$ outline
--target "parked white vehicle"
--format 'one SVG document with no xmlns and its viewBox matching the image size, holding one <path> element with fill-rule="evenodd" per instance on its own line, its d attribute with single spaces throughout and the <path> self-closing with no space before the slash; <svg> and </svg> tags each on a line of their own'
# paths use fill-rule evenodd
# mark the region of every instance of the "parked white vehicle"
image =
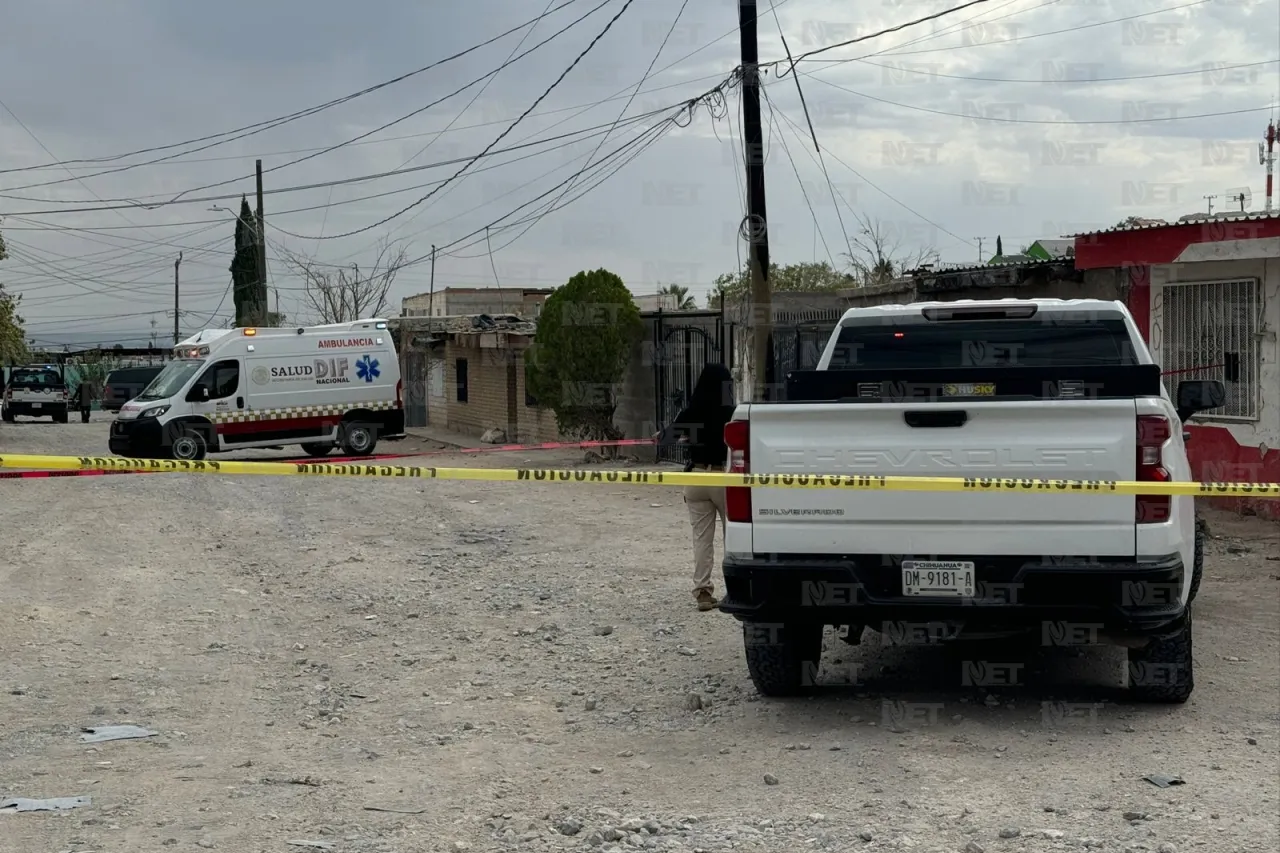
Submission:
<svg viewBox="0 0 1280 853">
<path fill-rule="evenodd" d="M 920 633 L 948 638 L 1034 633 L 1052 645 L 1074 636 L 1128 647 L 1130 693 L 1153 701 L 1184 702 L 1193 690 L 1191 606 L 1202 572 L 1194 498 L 1093 493 L 1047 494 L 731 488 L 727 489 L 725 596 L 720 608 L 743 621 L 747 662 L 754 684 L 765 695 L 788 695 L 810 686 L 827 624 L 849 629 L 845 641 L 856 645 L 866 626 L 887 634 Z M 789 374 L 785 401 L 740 405 L 725 432 L 731 471 L 765 474 L 845 474 L 1022 479 L 1191 481 L 1182 420 L 1223 403 L 1225 387 L 1217 381 L 1181 381 L 1174 403 L 1133 319 L 1122 303 L 1097 300 L 967 301 L 853 308 L 840 319 L 815 370 Z"/>
<path fill-rule="evenodd" d="M 49 417 L 56 423 L 68 423 L 68 393 L 63 372 L 56 364 L 15 366 L 0 391 L 0 418 L 12 424 L 18 416 L 33 417 Z"/>
<path fill-rule="evenodd" d="M 402 386 L 397 355 L 385 319 L 371 319 L 312 327 L 206 330 L 174 346 L 174 359 L 137 397 L 123 405 L 110 431 L 111 452 L 134 457 L 161 457 L 198 461 L 210 452 L 298 445 L 311 456 L 324 456 L 337 446 L 353 457 L 371 454 L 379 440 L 404 437 Z"/>
</svg>

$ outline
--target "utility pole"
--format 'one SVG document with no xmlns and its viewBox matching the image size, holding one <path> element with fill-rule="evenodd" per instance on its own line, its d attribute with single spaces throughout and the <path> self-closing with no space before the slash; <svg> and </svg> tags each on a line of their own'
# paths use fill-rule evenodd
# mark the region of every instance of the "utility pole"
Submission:
<svg viewBox="0 0 1280 853">
<path fill-rule="evenodd" d="M 979 264 L 984 263 L 983 259 L 985 256 L 983 252 L 983 247 L 985 238 L 981 237 L 977 237 L 978 245 L 978 252 L 979 256 L 978 260 Z"/>
<path fill-rule="evenodd" d="M 429 316 L 434 317 L 434 280 L 436 253 L 436 247 L 432 244 L 430 273 L 429 296 Z M 434 322 L 429 325 L 429 331 L 434 331 Z"/>
<path fill-rule="evenodd" d="M 750 326 L 752 337 L 751 375 L 753 380 L 752 399 L 757 402 L 766 400 L 768 393 L 767 369 L 772 341 L 772 311 L 771 284 L 769 280 L 769 258 L 764 171 L 764 150 L 761 115 L 757 25 L 757 0 L 738 0 L 741 53 L 743 127 L 747 188 L 747 217 L 745 221 L 749 245 L 750 299 Z"/>
<path fill-rule="evenodd" d="M 179 269 L 184 254 L 180 251 L 178 257 L 175 261 L 174 268 L 174 344 L 179 343 L 180 339 L 179 289 Z"/>
<path fill-rule="evenodd" d="M 1213 207 L 1214 201 L 1217 197 L 1217 195 L 1207 195 L 1202 197 L 1208 201 L 1208 214 L 1212 215 L 1213 211 Z"/>
<path fill-rule="evenodd" d="M 257 205 L 256 214 L 257 224 L 256 233 L 258 245 L 257 256 L 260 302 L 255 298 L 255 306 L 259 315 L 256 319 L 256 324 L 265 325 L 267 309 L 266 296 L 267 280 L 265 226 L 263 203 L 262 159 L 257 159 L 256 164 L 256 183 Z M 278 312 L 278 291 L 277 293 L 277 314 Z"/>
</svg>

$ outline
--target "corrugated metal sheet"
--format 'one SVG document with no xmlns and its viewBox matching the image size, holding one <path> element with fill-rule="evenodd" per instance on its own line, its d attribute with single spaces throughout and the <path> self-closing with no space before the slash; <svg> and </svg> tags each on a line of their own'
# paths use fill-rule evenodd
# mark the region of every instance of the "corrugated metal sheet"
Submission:
<svg viewBox="0 0 1280 853">
<path fill-rule="evenodd" d="M 1101 229 L 1069 235 L 1073 238 L 1090 236 L 1098 234 L 1150 230 L 1199 224 L 1206 222 L 1225 223 L 1244 222 L 1280 219 L 1280 213 L 1270 213 L 1260 212 L 1239 214 L 1204 216 L 1203 217 L 1172 222 L 1149 220 L 1139 224 Z"/>
</svg>

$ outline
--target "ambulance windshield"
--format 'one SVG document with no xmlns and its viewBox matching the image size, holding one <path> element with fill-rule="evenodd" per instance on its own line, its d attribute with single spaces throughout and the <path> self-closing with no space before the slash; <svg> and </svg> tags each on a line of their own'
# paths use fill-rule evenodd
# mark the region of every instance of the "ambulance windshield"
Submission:
<svg viewBox="0 0 1280 853">
<path fill-rule="evenodd" d="M 135 400 L 156 400 L 169 398 L 179 393 L 189 380 L 205 366 L 205 361 L 201 360 L 171 360 L 156 377 Z"/>
</svg>

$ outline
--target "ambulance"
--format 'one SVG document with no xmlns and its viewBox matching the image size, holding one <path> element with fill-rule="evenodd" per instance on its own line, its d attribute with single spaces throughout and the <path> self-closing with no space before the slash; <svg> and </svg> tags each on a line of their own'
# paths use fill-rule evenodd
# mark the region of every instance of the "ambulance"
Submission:
<svg viewBox="0 0 1280 853">
<path fill-rule="evenodd" d="M 209 453 L 298 445 L 308 455 L 321 458 L 338 446 L 349 456 L 370 456 L 380 439 L 404 438 L 403 390 L 396 351 L 385 319 L 366 320 L 301 328 L 245 328 L 205 330 L 174 346 L 173 359 L 140 394 L 122 407 L 110 430 L 109 451 L 133 458 L 168 458 L 195 462 Z"/>
</svg>

